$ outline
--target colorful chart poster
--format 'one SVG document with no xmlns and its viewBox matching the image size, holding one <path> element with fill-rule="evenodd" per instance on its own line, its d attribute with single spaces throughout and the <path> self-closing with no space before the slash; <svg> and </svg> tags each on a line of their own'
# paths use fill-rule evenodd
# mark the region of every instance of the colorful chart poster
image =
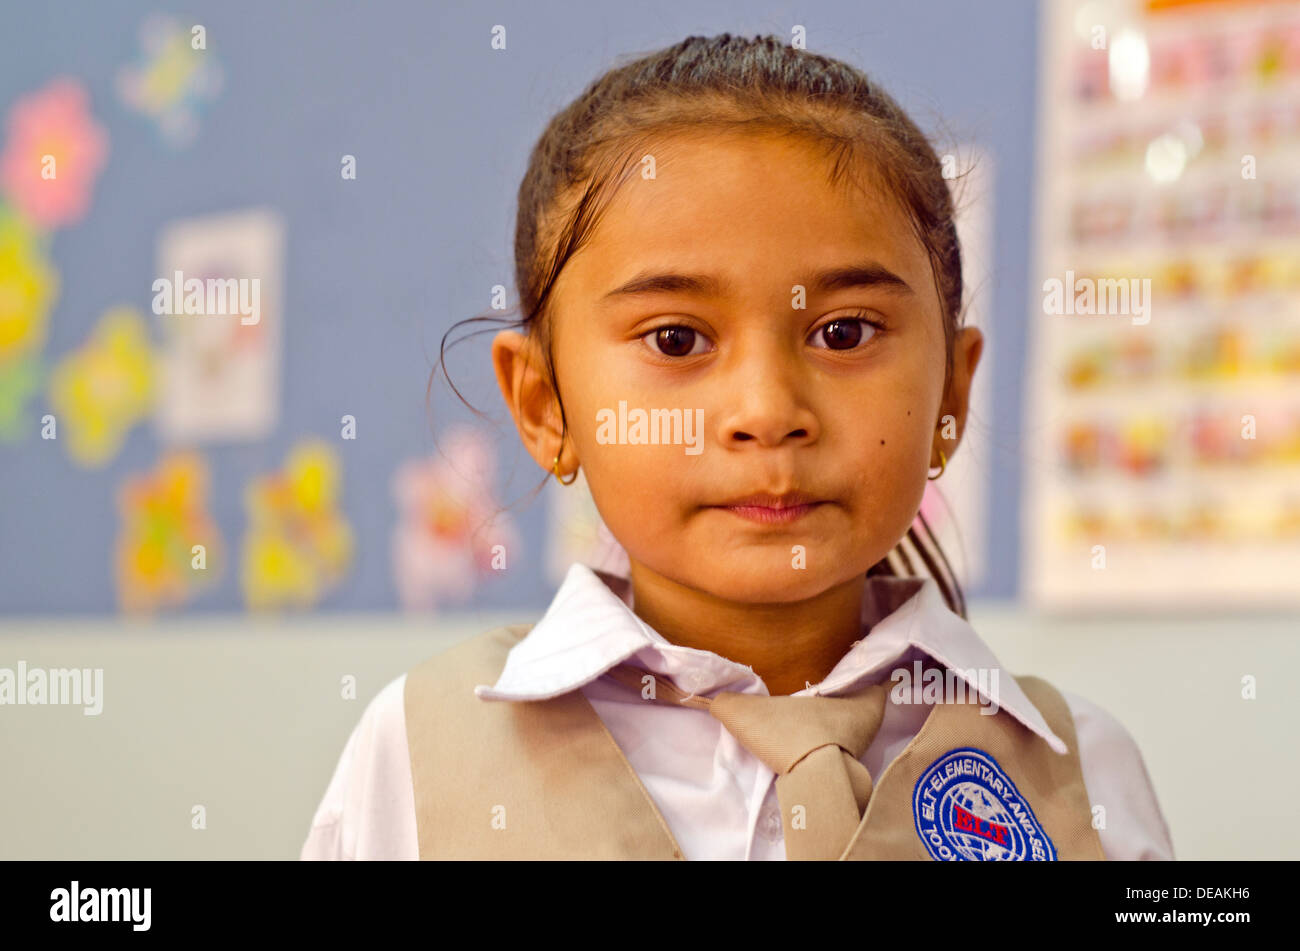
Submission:
<svg viewBox="0 0 1300 951">
<path fill-rule="evenodd" d="M 163 333 L 156 421 L 160 438 L 171 442 L 252 441 L 270 436 L 279 419 L 283 290 L 284 225 L 278 214 L 263 208 L 178 221 L 165 229 L 158 245 L 158 269 L 152 288 L 152 309 Z"/>
<path fill-rule="evenodd" d="M 1037 233 L 1029 331 L 1022 565 L 1024 593 L 1032 603 L 1054 609 L 1294 606 L 1300 595 L 1300 335 L 1300 6 L 1293 3 L 1152 3 L 1054 3 L 1044 5 Z"/>
</svg>

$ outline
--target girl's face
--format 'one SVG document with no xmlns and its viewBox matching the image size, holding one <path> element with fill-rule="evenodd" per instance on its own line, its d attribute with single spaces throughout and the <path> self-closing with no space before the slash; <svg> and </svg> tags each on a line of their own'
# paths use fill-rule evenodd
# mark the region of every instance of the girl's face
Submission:
<svg viewBox="0 0 1300 951">
<path fill-rule="evenodd" d="M 929 259 L 893 198 L 828 184 L 826 161 L 802 141 L 752 134 L 667 139 L 654 155 L 654 176 L 636 175 L 623 186 L 585 245 L 568 261 L 554 288 L 553 345 L 558 384 L 569 426 L 559 469 L 582 467 L 600 514 L 631 560 L 633 577 L 647 572 L 732 602 L 787 602 L 809 598 L 865 573 L 904 536 L 920 507 L 929 466 L 939 467 L 938 448 L 951 457 L 958 440 L 941 438 L 942 415 L 952 413 L 958 439 L 964 425 L 969 384 L 982 345 L 978 330 L 959 332 L 950 391 L 944 395 L 945 345 L 940 306 Z M 498 376 L 532 456 L 548 470 L 560 446 L 559 415 L 541 392 L 521 393 L 518 362 L 502 361 L 507 353 L 531 346 L 515 333 L 513 345 L 497 339 Z M 747 496 L 792 494 L 807 505 L 777 512 L 778 501 L 739 506 Z M 655 410 L 682 416 L 665 427 Z M 648 418 L 638 432 L 637 410 Z"/>
</svg>

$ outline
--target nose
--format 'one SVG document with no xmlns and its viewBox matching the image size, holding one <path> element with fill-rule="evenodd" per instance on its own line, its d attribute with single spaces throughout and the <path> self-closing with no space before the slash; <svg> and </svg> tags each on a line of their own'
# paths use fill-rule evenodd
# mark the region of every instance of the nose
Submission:
<svg viewBox="0 0 1300 951">
<path fill-rule="evenodd" d="M 732 449 L 751 442 L 767 447 L 810 444 L 818 438 L 820 431 L 818 418 L 806 399 L 806 385 L 797 367 L 792 367 L 788 354 L 772 351 L 762 358 L 756 355 L 739 362 L 729 382 L 729 397 L 723 401 L 728 408 L 722 416 L 721 442 Z"/>
</svg>

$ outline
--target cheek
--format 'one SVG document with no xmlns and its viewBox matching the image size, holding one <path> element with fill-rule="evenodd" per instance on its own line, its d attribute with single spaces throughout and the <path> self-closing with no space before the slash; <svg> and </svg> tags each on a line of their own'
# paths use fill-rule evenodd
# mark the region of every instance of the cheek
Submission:
<svg viewBox="0 0 1300 951">
<path fill-rule="evenodd" d="M 594 503 L 603 523 L 632 559 L 649 564 L 667 564 L 682 556 L 682 533 L 685 517 L 681 504 L 681 493 L 675 483 L 679 474 L 681 450 L 673 460 L 658 458 L 660 447 L 595 444 L 594 439 L 584 455 L 586 478 Z"/>
<path fill-rule="evenodd" d="M 917 431 L 891 431 L 877 430 L 869 435 L 867 444 L 858 449 L 854 467 L 860 478 L 854 480 L 854 494 L 860 506 L 884 513 L 914 512 L 920 502 L 926 483 L 929 443 Z"/>
<path fill-rule="evenodd" d="M 943 368 L 934 362 L 932 353 L 923 345 L 929 341 L 919 340 L 904 350 L 904 355 L 880 373 L 867 377 L 845 405 L 854 407 L 850 419 L 841 414 L 839 429 L 850 433 L 857 444 L 853 450 L 870 468 L 879 465 L 887 468 L 879 475 L 896 484 L 925 478 L 935 435 Z"/>
<path fill-rule="evenodd" d="M 602 510 L 626 508 L 647 519 L 668 517 L 677 499 L 686 489 L 687 475 L 681 446 L 603 444 L 589 431 L 575 441 L 592 495 Z"/>
<path fill-rule="evenodd" d="M 898 530 L 905 532 L 920 505 L 925 489 L 933 434 L 924 421 L 927 410 L 900 403 L 875 413 L 855 414 L 854 419 L 840 419 L 834 441 L 844 449 L 834 454 L 843 460 L 845 482 L 851 489 L 855 521 L 883 532 Z"/>
<path fill-rule="evenodd" d="M 931 428 L 932 414 L 938 410 L 931 404 L 932 396 L 917 385 L 916 378 L 893 374 L 889 379 L 874 379 L 850 393 L 841 395 L 825 410 L 829 413 L 828 428 L 834 435 L 834 440 L 856 464 L 876 477 L 887 476 L 893 481 L 915 475 L 919 465 L 922 478 L 929 458 L 933 432 Z"/>
<path fill-rule="evenodd" d="M 692 496 L 686 488 L 702 456 L 686 456 L 682 446 L 608 443 L 597 437 L 611 434 L 611 426 L 602 425 L 602 411 L 615 416 L 612 432 L 617 440 L 617 416 L 620 399 L 627 402 L 627 409 L 672 406 L 661 395 L 633 385 L 616 360 L 610 360 L 610 342 L 566 336 L 555 340 L 556 367 L 561 379 L 568 433 L 601 520 L 633 559 L 650 562 L 675 556 L 662 554 L 680 547 L 681 499 Z"/>
<path fill-rule="evenodd" d="M 701 456 L 685 456 L 683 446 L 620 443 L 617 408 L 620 399 L 628 401 L 628 410 L 647 405 L 640 395 L 622 391 L 613 397 L 606 391 L 593 390 L 574 400 L 574 411 L 569 416 L 570 435 L 594 502 L 606 527 L 635 558 L 634 548 L 645 549 L 670 542 L 679 525 L 682 499 L 692 496 L 688 487 L 693 463 Z"/>
</svg>

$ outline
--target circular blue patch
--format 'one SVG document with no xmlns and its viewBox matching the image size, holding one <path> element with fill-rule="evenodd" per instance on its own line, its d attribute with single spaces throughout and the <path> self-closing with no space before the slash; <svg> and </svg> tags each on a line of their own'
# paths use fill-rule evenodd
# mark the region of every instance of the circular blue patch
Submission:
<svg viewBox="0 0 1300 951">
<path fill-rule="evenodd" d="M 1057 861 L 1056 850 L 1029 805 L 1002 768 L 990 754 L 974 747 L 955 748 L 937 759 L 920 776 L 914 788 L 913 811 L 918 834 L 933 859 L 943 861 Z"/>
</svg>

